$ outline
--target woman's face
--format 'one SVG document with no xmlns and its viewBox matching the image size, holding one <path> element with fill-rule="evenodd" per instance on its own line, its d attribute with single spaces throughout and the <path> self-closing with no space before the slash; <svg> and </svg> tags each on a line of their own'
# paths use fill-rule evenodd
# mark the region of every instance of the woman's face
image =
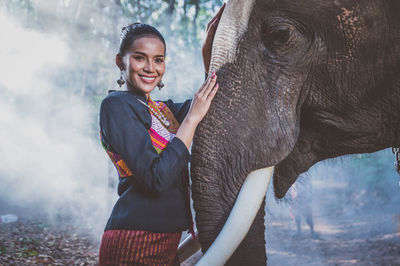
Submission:
<svg viewBox="0 0 400 266">
<path fill-rule="evenodd" d="M 161 80 L 165 70 L 165 48 L 163 43 L 159 38 L 151 36 L 144 36 L 135 40 L 126 54 L 123 58 L 122 61 L 126 74 L 125 78 L 127 83 L 127 89 L 130 90 L 134 89 L 142 91 L 148 96 Z"/>
</svg>

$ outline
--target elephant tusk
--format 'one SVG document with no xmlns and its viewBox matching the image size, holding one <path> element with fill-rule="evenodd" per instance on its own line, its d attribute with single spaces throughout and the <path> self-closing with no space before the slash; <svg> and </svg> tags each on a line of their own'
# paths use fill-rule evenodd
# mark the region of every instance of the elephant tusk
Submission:
<svg viewBox="0 0 400 266">
<path fill-rule="evenodd" d="M 273 172 L 274 166 L 251 172 L 245 180 L 242 186 L 234 206 L 224 226 L 214 242 L 196 265 L 199 266 L 215 266 L 224 265 L 231 256 L 247 234 L 256 216 L 266 194 L 271 177 Z"/>
</svg>

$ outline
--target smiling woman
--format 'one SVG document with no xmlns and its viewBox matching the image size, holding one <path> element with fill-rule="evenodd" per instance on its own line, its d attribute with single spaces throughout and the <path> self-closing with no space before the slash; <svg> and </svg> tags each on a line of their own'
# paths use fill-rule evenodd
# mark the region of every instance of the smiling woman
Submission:
<svg viewBox="0 0 400 266">
<path fill-rule="evenodd" d="M 121 47 L 119 52 L 116 57 L 116 64 L 125 75 L 126 84 L 128 90 L 142 89 L 144 93 L 148 96 L 154 87 L 154 84 L 161 86 L 161 80 L 165 70 L 165 54 L 166 46 L 165 41 L 161 34 L 156 29 L 144 24 L 133 24 L 133 26 L 143 25 L 141 32 L 136 33 L 136 35 L 125 33 L 125 39 L 122 39 Z M 123 28 L 123 33 L 129 30 L 130 26 Z M 130 41 L 132 44 L 130 47 L 127 45 Z M 120 85 L 124 84 L 120 80 Z M 149 34 L 153 32 L 155 34 Z M 142 36 L 139 39 L 138 36 Z"/>
<path fill-rule="evenodd" d="M 121 71 L 121 78 L 117 81 L 120 86 L 125 85 L 126 90 L 111 93 L 102 101 L 100 113 L 100 130 L 102 143 L 119 174 L 118 193 L 120 197 L 114 207 L 107 223 L 100 248 L 99 261 L 100 265 L 166 265 L 179 264 L 177 249 L 182 231 L 187 229 L 194 235 L 189 200 L 189 186 L 187 165 L 190 159 L 189 149 L 196 127 L 206 114 L 218 88 L 215 72 L 210 75 L 191 100 L 178 104 L 171 101 L 153 101 L 149 96 L 156 86 L 163 87 L 161 80 L 165 71 L 165 59 L 166 47 L 164 39 L 157 29 L 147 24 L 136 23 L 123 28 L 119 52 L 116 56 L 116 64 Z M 208 72 L 209 60 L 205 59 L 205 68 Z M 206 45 L 204 52 L 208 54 L 212 51 Z M 211 30 L 208 35 L 214 35 L 215 30 Z"/>
</svg>

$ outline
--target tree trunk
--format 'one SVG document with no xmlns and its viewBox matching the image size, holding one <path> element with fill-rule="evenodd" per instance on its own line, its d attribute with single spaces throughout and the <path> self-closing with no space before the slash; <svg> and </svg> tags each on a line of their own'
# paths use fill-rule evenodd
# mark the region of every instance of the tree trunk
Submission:
<svg viewBox="0 0 400 266">
<path fill-rule="evenodd" d="M 200 0 L 195 0 L 195 15 L 193 19 L 193 35 L 196 39 L 197 37 L 197 20 L 200 9 Z"/>
<path fill-rule="evenodd" d="M 142 11 L 141 4 L 140 0 L 136 0 L 137 9 L 139 21 L 142 22 Z"/>
<path fill-rule="evenodd" d="M 184 36 L 183 36 L 185 44 L 187 45 L 189 42 L 189 32 L 188 25 L 187 8 L 188 0 L 184 0 L 184 4 L 183 9 L 184 13 L 182 19 L 183 26 L 184 30 Z"/>
<path fill-rule="evenodd" d="M 175 0 L 169 0 L 168 8 L 167 12 L 168 16 L 172 16 L 173 13 L 175 8 Z"/>
</svg>

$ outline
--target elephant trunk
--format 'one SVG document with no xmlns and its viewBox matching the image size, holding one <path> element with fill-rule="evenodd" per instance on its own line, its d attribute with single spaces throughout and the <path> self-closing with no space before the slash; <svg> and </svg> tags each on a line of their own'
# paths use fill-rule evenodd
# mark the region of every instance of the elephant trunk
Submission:
<svg viewBox="0 0 400 266">
<path fill-rule="evenodd" d="M 281 127 L 276 123 L 271 123 L 268 127 L 254 126 L 250 127 L 245 125 L 258 125 L 261 117 L 266 117 L 279 110 L 271 104 L 265 104 L 260 96 L 265 92 L 259 90 L 257 95 L 243 93 L 259 86 L 256 78 L 251 78 L 251 68 L 241 70 L 239 66 L 249 64 L 237 58 L 237 47 L 247 30 L 247 25 L 255 0 L 244 1 L 232 0 L 227 4 L 218 27 L 214 40 L 211 65 L 210 71 L 217 71 L 220 87 L 206 116 L 197 129 L 192 148 L 191 172 L 194 207 L 196 214 L 196 222 L 203 253 L 207 251 L 199 265 L 266 265 L 264 213 L 264 199 L 275 162 L 280 161 L 287 151 L 276 144 L 284 142 L 278 137 L 272 137 L 265 141 L 265 136 L 280 136 Z M 281 155 L 279 156 L 265 156 L 269 153 Z"/>
<path fill-rule="evenodd" d="M 272 175 L 273 167 L 258 170 L 251 173 L 245 180 L 241 188 L 238 196 L 226 222 L 218 236 L 201 260 L 197 265 L 199 266 L 206 265 L 224 265 L 230 257 L 228 265 L 243 265 L 244 261 L 247 265 L 251 260 L 251 265 L 265 265 L 266 261 L 264 233 L 264 214 L 265 216 L 264 205 L 265 196 Z M 238 250 L 235 249 L 241 244 Z M 249 260 L 249 253 L 251 256 Z"/>
</svg>

